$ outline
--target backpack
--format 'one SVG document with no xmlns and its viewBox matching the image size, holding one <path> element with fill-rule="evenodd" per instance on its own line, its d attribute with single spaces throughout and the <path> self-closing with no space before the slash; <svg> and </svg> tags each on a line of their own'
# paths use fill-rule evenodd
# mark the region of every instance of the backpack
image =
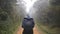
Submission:
<svg viewBox="0 0 60 34">
<path fill-rule="evenodd" d="M 24 18 L 23 22 L 22 23 L 22 27 L 25 29 L 32 29 L 34 27 L 34 23 L 33 18 L 27 19 L 29 18 Z"/>
</svg>

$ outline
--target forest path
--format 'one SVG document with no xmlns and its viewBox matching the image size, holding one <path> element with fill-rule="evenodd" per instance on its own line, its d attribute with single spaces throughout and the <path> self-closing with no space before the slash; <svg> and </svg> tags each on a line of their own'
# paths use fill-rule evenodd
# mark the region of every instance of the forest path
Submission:
<svg viewBox="0 0 60 34">
<path fill-rule="evenodd" d="M 40 31 L 38 31 L 38 27 L 36 25 L 33 29 L 33 34 L 42 34 L 42 32 Z M 21 27 L 20 27 L 17 32 L 16 34 L 22 34 L 24 29 Z"/>
</svg>

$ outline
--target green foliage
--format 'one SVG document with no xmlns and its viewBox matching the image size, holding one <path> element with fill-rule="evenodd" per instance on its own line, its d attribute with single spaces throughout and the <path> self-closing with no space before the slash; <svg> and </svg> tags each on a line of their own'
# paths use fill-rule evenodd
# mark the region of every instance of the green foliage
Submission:
<svg viewBox="0 0 60 34">
<path fill-rule="evenodd" d="M 16 30 L 20 24 L 19 18 L 18 21 L 14 21 L 17 20 L 12 18 L 14 17 L 10 18 L 12 17 L 8 17 L 7 20 L 3 21 L 4 20 L 0 20 L 0 34 L 13 34 Z M 8 14 L 8 16 L 9 16 L 9 15 Z"/>
<path fill-rule="evenodd" d="M 17 29 L 19 25 L 20 27 L 20 16 L 17 16 L 19 15 L 15 13 L 17 12 L 12 10 L 14 10 L 13 7 L 14 4 L 16 0 L 0 0 L 0 34 L 14 34 L 14 33 Z"/>
<path fill-rule="evenodd" d="M 49 0 L 51 5 L 58 6 L 59 5 L 60 7 L 60 0 Z"/>
<path fill-rule="evenodd" d="M 49 33 L 54 34 L 60 34 L 60 5 L 51 5 L 50 3 L 49 7 L 45 8 L 45 11 L 44 8 L 42 12 L 41 10 L 38 16 L 40 16 L 36 18 L 38 18 L 37 21 L 38 19 L 37 23 L 39 24 L 37 24 L 39 28 L 43 30 L 43 31 L 48 33 L 51 34 Z M 52 1 L 53 1 L 54 0 L 52 0 Z M 46 9 L 47 9 L 47 10 L 46 11 Z"/>
</svg>

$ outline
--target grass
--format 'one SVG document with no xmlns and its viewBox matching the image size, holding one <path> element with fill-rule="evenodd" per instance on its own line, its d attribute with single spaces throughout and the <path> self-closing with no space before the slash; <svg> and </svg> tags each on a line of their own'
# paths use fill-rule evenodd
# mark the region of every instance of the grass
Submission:
<svg viewBox="0 0 60 34">
<path fill-rule="evenodd" d="M 52 29 L 47 26 L 45 26 L 38 22 L 39 23 L 36 23 L 38 27 L 39 31 L 40 30 L 45 34 L 59 34 L 60 32 L 60 28 L 57 28 L 57 27 L 53 29 Z"/>
</svg>

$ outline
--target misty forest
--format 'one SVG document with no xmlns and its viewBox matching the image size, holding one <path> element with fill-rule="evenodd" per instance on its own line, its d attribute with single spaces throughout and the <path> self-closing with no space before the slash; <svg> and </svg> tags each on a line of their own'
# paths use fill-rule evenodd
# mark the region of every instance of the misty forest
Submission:
<svg viewBox="0 0 60 34">
<path fill-rule="evenodd" d="M 16 32 L 18 32 L 18 30 L 21 27 L 23 19 L 28 14 L 34 19 L 35 24 L 37 28 L 37 32 L 40 32 L 38 34 L 60 34 L 60 0 L 29 0 L 29 1 L 28 0 L 0 0 L 0 34 L 21 34 Z M 22 30 L 20 29 L 20 31 L 19 32 Z M 36 32 L 35 33 L 36 34 Z M 31 2 L 30 1 L 31 1 Z"/>
</svg>

